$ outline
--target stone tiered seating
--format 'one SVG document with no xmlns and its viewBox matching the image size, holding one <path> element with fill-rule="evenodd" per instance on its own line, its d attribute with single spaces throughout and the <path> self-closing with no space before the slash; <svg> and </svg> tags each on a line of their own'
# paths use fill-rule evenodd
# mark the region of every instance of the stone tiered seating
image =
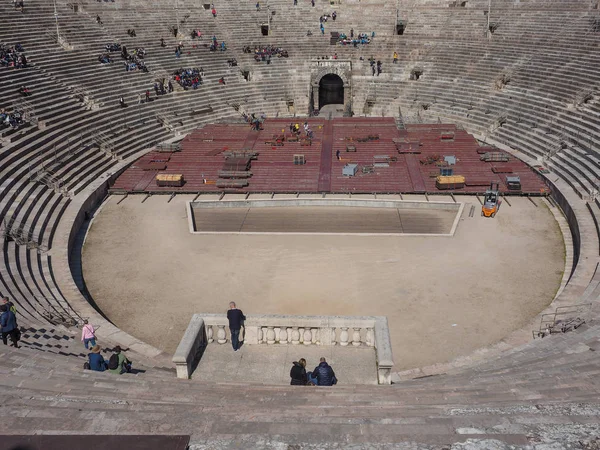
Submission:
<svg viewBox="0 0 600 450">
<path fill-rule="evenodd" d="M 598 14 L 587 1 L 494 1 L 490 19 L 499 26 L 486 38 L 488 0 L 468 0 L 465 8 L 448 8 L 448 1 L 404 2 L 398 16 L 408 24 L 404 36 L 394 36 L 395 6 L 388 1 L 368 8 L 353 0 L 334 5 L 318 0 L 315 8 L 303 0 L 294 8 L 291 0 L 269 2 L 274 14 L 269 38 L 259 35 L 267 11 L 255 11 L 253 2 L 232 1 L 217 5 L 217 20 L 195 3 L 179 1 L 180 37 L 169 35 L 169 26 L 176 21 L 173 5 L 150 6 L 131 1 L 78 3 L 79 12 L 58 1 L 60 39 L 56 36 L 53 4 L 30 0 L 24 14 L 14 10 L 10 2 L 1 5 L 0 41 L 23 44 L 31 67 L 18 70 L 0 69 L 3 109 L 21 100 L 17 88 L 26 83 L 34 93 L 26 99 L 33 107 L 38 122 L 0 136 L 0 215 L 19 233 L 32 238 L 33 248 L 4 241 L 0 269 L 0 292 L 16 302 L 22 327 L 74 337 L 52 321 L 60 317 L 77 321 L 85 314 L 65 289 L 64 275 L 55 270 L 69 255 L 62 228 L 70 228 L 79 209 L 100 184 L 154 143 L 179 137 L 205 123 L 240 117 L 237 109 L 288 117 L 287 99 L 293 99 L 297 113 L 307 112 L 311 59 L 338 53 L 338 58 L 352 60 L 353 108 L 356 114 L 396 116 L 400 109 L 406 122 L 457 123 L 481 139 L 515 151 L 528 162 L 552 169 L 548 177 L 572 206 L 566 215 L 577 218 L 578 265 L 558 302 L 597 301 L 595 267 L 598 260 L 598 187 L 600 127 L 597 87 L 600 75 L 597 43 L 600 35 L 589 27 Z M 80 371 L 81 354 L 54 346 L 59 354 L 2 348 L 0 384 L 7 394 L 3 404 L 11 410 L 2 423 L 12 433 L 98 432 L 98 421 L 89 418 L 103 413 L 105 433 L 177 431 L 192 434 L 196 443 L 218 448 L 227 439 L 253 447 L 278 439 L 293 443 L 315 442 L 376 443 L 419 441 L 431 446 L 469 437 L 524 444 L 529 436 L 551 440 L 548 430 L 580 429 L 587 435 L 598 426 L 598 407 L 574 405 L 598 399 L 598 326 L 593 323 L 572 333 L 537 340 L 471 368 L 441 367 L 398 375 L 396 386 L 375 388 L 341 386 L 331 390 L 295 390 L 285 387 L 176 382 L 170 374 L 150 370 L 141 376 L 116 378 Z M 205 84 L 195 91 L 178 91 L 138 106 L 136 96 L 152 88 L 155 79 L 183 66 L 202 66 L 206 73 Z M 96 59 L 107 42 L 146 48 L 149 73 L 126 73 L 117 56 L 115 63 L 102 67 Z M 359 49 L 334 47 L 318 31 L 318 16 L 336 9 L 339 20 L 326 24 L 326 31 L 377 32 L 373 43 Z M 242 46 L 266 43 L 286 47 L 291 57 L 275 59 L 271 65 L 257 64 L 241 52 Z M 229 51 L 211 53 L 202 46 L 213 34 L 228 43 Z M 32 331 L 24 340 L 32 347 L 61 344 Z M 360 58 L 372 56 L 384 62 L 384 74 L 371 78 L 368 63 Z M 61 181 L 60 189 L 34 180 L 31 176 L 44 172 Z M 99 133 L 108 138 L 110 152 L 93 144 Z M 205 35 L 200 43 L 189 40 L 191 29 L 200 29 Z M 178 61 L 172 51 L 179 40 L 184 40 L 184 53 Z M 313 176 L 305 178 L 308 191 L 318 182 L 318 164 Z M 449 374 L 403 382 L 402 378 L 445 372 Z M 161 359 L 139 355 L 150 365 L 161 365 Z M 367 98 L 376 99 L 369 113 L 362 110 Z M 119 110 L 117 100 L 122 95 L 130 106 Z M 398 65 L 390 64 L 394 49 L 401 55 Z M 423 70 L 419 80 L 410 80 L 413 69 Z M 236 57 L 240 66 L 229 68 L 226 60 Z M 240 70 L 250 70 L 250 82 L 243 81 Z M 261 163 L 252 164 L 259 183 Z M 127 28 L 136 28 L 137 37 L 126 36 Z M 167 48 L 159 47 L 160 36 L 166 38 Z M 226 87 L 215 81 L 225 75 Z M 285 189 L 286 174 L 277 188 Z M 241 409 L 230 414 L 233 402 Z M 467 367 L 479 359 L 463 361 Z M 124 342 L 116 335 L 111 343 Z"/>
</svg>

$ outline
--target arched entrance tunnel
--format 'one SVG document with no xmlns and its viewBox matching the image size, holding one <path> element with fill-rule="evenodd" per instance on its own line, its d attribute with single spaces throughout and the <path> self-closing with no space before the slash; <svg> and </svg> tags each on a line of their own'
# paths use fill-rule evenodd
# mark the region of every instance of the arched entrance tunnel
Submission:
<svg viewBox="0 0 600 450">
<path fill-rule="evenodd" d="M 337 74 L 327 74 L 320 79 L 319 86 L 319 109 L 328 104 L 344 104 L 344 91 L 343 80 Z"/>
</svg>

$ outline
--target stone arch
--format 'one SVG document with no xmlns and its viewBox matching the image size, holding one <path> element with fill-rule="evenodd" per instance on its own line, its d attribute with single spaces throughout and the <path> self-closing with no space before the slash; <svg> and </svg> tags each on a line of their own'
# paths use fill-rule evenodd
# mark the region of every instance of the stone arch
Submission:
<svg viewBox="0 0 600 450">
<path fill-rule="evenodd" d="M 343 80 L 337 74 L 327 74 L 322 77 L 319 83 L 319 98 L 318 103 L 320 108 L 327 104 L 343 104 L 344 102 L 343 91 L 344 93 Z"/>
<path fill-rule="evenodd" d="M 316 109 L 320 106 L 318 105 L 319 97 L 319 86 L 322 78 L 330 74 L 336 75 L 340 77 L 343 83 L 344 95 L 344 110 L 346 116 L 350 116 L 352 110 L 351 99 L 352 99 L 351 92 L 351 79 L 350 70 L 346 67 L 337 66 L 333 64 L 324 67 L 320 67 L 317 72 L 313 74 L 311 81 L 311 109 Z"/>
</svg>

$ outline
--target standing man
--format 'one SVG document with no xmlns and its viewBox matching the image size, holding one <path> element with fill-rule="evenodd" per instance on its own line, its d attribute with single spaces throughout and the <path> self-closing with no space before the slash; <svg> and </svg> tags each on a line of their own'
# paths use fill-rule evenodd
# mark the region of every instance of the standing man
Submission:
<svg viewBox="0 0 600 450">
<path fill-rule="evenodd" d="M 396 51 L 394 51 L 393 54 L 393 63 L 396 64 L 398 60 L 398 55 Z"/>
<path fill-rule="evenodd" d="M 246 318 L 241 310 L 237 309 L 235 302 L 230 302 L 229 306 L 230 308 L 227 312 L 227 317 L 229 322 L 229 326 L 231 334 L 231 340 L 233 349 L 237 352 L 239 348 L 239 336 L 241 327 Z"/>
</svg>

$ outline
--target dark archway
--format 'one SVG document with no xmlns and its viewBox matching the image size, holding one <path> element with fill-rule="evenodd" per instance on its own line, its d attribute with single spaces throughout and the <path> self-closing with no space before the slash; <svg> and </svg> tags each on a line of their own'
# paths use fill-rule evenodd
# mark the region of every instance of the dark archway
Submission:
<svg viewBox="0 0 600 450">
<path fill-rule="evenodd" d="M 344 104 L 344 90 L 343 81 L 341 77 L 335 74 L 327 74 L 320 79 L 319 86 L 319 109 L 328 104 Z"/>
</svg>

